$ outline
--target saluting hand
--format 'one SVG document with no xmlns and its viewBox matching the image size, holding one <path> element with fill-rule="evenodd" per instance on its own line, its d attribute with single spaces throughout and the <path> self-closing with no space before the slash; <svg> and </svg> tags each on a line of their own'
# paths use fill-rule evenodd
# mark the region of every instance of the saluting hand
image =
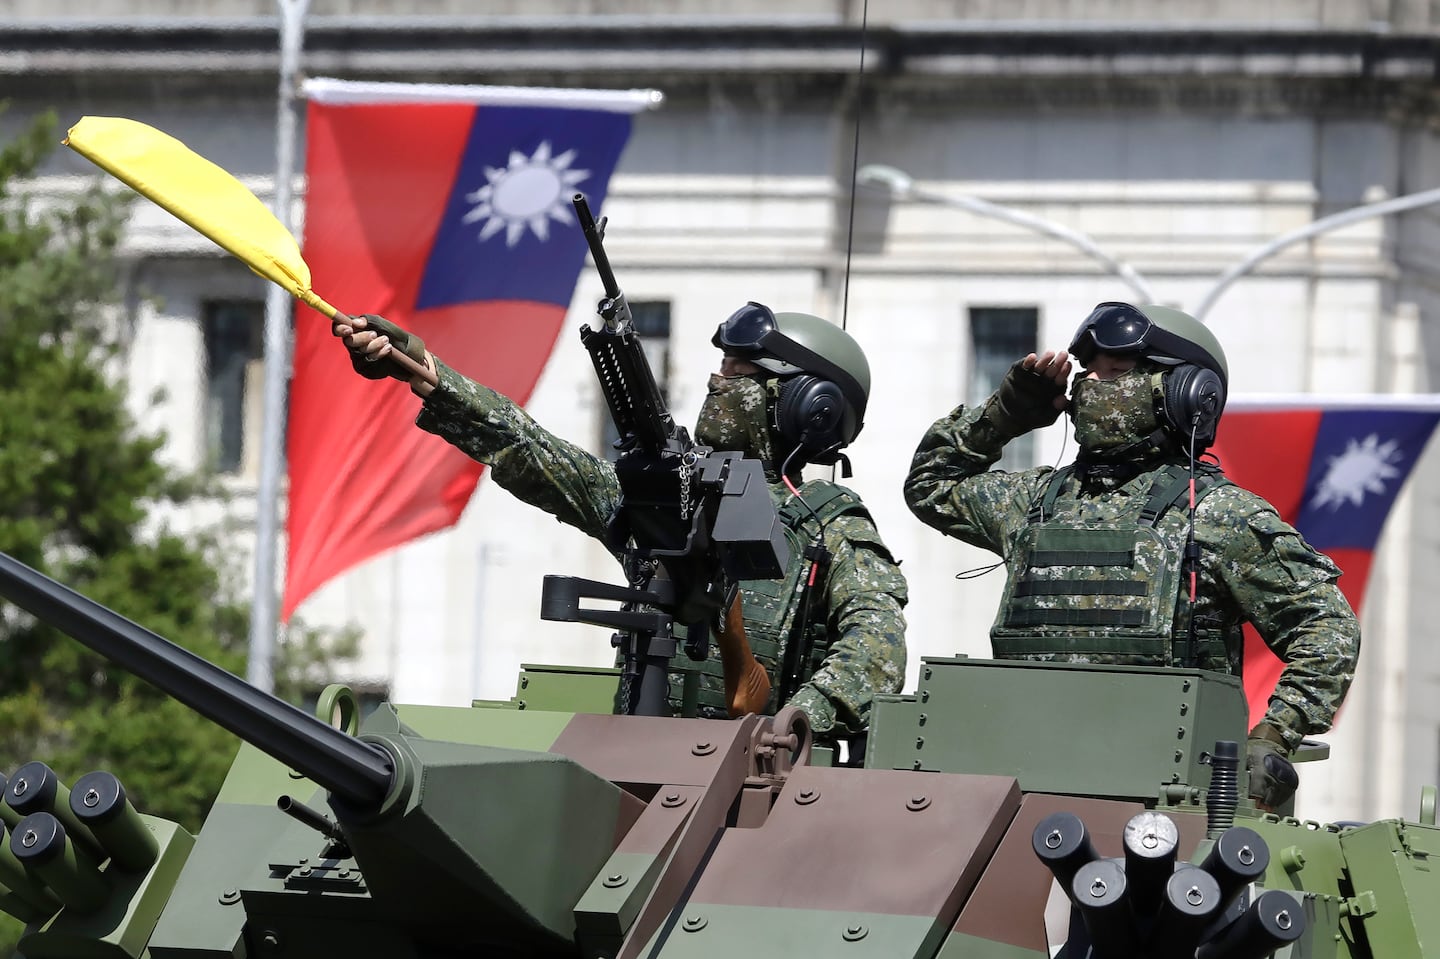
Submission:
<svg viewBox="0 0 1440 959">
<path fill-rule="evenodd" d="M 1015 437 L 1053 424 L 1067 404 L 1065 389 L 1071 366 L 1067 353 L 1047 352 L 1037 357 L 1033 352 L 1011 366 L 986 410 L 986 416 L 1003 436 Z"/>
<path fill-rule="evenodd" d="M 1063 351 L 1047 351 L 1042 354 L 1030 353 L 1019 363 L 1023 369 L 1036 373 L 1054 383 L 1059 392 L 1052 401 L 1056 411 L 1063 411 L 1069 403 L 1064 393 L 1073 369 L 1073 365 L 1068 354 Z"/>
</svg>

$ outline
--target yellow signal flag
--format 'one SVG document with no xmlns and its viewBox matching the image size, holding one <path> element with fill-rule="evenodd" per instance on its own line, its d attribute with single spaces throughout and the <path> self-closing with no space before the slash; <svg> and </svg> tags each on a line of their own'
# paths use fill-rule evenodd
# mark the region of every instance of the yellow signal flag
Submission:
<svg viewBox="0 0 1440 959">
<path fill-rule="evenodd" d="M 338 312 L 310 289 L 311 276 L 294 237 L 260 199 L 229 172 L 188 148 L 183 142 L 151 126 L 127 118 L 86 116 L 71 127 L 63 143 L 219 245 L 261 275 L 330 318 Z"/>
</svg>

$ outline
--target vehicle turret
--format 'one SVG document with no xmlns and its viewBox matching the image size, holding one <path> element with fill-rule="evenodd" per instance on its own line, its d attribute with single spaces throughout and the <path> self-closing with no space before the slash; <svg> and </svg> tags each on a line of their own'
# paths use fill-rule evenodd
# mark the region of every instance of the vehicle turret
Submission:
<svg viewBox="0 0 1440 959">
<path fill-rule="evenodd" d="M 264 870 L 232 871 L 224 880 L 235 885 L 210 890 L 211 904 L 224 900 L 227 889 L 261 899 L 330 889 L 347 894 L 347 907 L 326 903 L 334 921 L 365 915 L 408 938 L 442 940 L 457 948 L 502 943 L 540 955 L 574 947 L 574 904 L 606 861 L 639 802 L 562 755 L 429 739 L 393 719 L 360 739 L 266 693 L 7 556 L 0 554 L 0 594 L 240 737 L 286 769 L 285 787 L 268 801 L 289 809 L 230 823 L 228 837 L 206 835 L 174 882 L 213 884 L 229 862 L 270 848 Z M 4 803 L 21 819 L 9 825 L 12 884 L 4 881 L 23 919 L 59 904 L 73 917 L 129 907 L 115 897 L 140 892 L 135 883 L 116 880 L 150 843 L 123 813 L 107 821 L 98 804 L 120 805 L 124 794 L 102 772 L 84 777 L 79 809 L 93 790 L 97 814 L 74 812 L 76 797 L 43 762 L 31 761 L 9 776 Z M 303 801 L 326 805 L 336 824 L 331 835 L 293 817 Z M 233 933 L 217 926 L 216 947 L 228 950 L 257 933 L 233 922 Z M 541 863 L 523 837 L 544 833 L 564 838 Z M 31 959 L 46 952 L 44 931 L 25 946 Z M 336 855 L 335 836 L 343 836 L 343 856 Z"/>
</svg>

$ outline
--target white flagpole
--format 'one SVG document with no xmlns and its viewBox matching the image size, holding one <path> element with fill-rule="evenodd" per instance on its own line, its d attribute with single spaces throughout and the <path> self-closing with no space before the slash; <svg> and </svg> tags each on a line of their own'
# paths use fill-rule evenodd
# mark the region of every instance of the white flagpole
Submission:
<svg viewBox="0 0 1440 959">
<path fill-rule="evenodd" d="M 1360 410 L 1381 409 L 1393 411 L 1432 412 L 1440 409 L 1440 393 L 1342 394 L 1338 393 L 1245 393 L 1232 395 L 1226 401 L 1225 412 L 1263 410 L 1305 410 L 1319 408 L 1326 410 Z"/>
<path fill-rule="evenodd" d="M 274 689 L 273 664 L 277 625 L 276 561 L 279 524 L 278 505 L 284 460 L 285 404 L 290 362 L 290 323 L 294 308 L 293 298 L 277 284 L 268 284 L 264 332 L 263 416 L 256 497 L 255 570 L 246 679 L 254 686 L 268 693 Z M 276 163 L 273 211 L 280 223 L 290 231 L 297 114 L 296 79 L 299 73 L 304 26 L 309 0 L 277 0 L 280 14 L 280 56 L 276 134 Z"/>
</svg>

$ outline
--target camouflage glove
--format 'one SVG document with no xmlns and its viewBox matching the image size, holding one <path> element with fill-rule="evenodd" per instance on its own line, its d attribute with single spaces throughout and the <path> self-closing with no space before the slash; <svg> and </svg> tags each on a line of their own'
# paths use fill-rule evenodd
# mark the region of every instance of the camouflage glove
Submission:
<svg viewBox="0 0 1440 959">
<path fill-rule="evenodd" d="M 836 722 L 836 709 L 829 699 L 812 686 L 804 685 L 791 697 L 788 704 L 801 709 L 807 714 L 813 732 L 817 735 L 828 733 L 834 729 Z"/>
<path fill-rule="evenodd" d="M 1279 731 L 1269 724 L 1261 722 L 1252 729 L 1247 740 L 1247 763 L 1249 770 L 1249 796 L 1265 811 L 1274 811 L 1292 797 L 1298 787 L 1299 777 L 1288 757 L 1289 752 Z"/>
<path fill-rule="evenodd" d="M 361 317 L 365 322 L 364 330 L 372 331 L 378 336 L 386 336 L 394 349 L 407 355 L 419 363 L 422 367 L 426 365 L 426 350 L 422 339 L 378 315 L 366 314 Z M 380 379 L 391 377 L 410 384 L 415 375 L 388 357 L 377 360 L 370 359 L 363 348 L 355 349 L 349 349 L 353 369 L 361 375 L 370 379 Z"/>
<path fill-rule="evenodd" d="M 985 415 L 1000 433 L 1013 437 L 1019 437 L 1033 430 L 1049 426 L 1059 418 L 1060 410 L 1055 407 L 1055 399 L 1063 395 L 1065 389 L 1052 379 L 1032 370 L 1026 370 L 1018 360 L 1008 371 L 999 388 L 987 404 Z"/>
</svg>

